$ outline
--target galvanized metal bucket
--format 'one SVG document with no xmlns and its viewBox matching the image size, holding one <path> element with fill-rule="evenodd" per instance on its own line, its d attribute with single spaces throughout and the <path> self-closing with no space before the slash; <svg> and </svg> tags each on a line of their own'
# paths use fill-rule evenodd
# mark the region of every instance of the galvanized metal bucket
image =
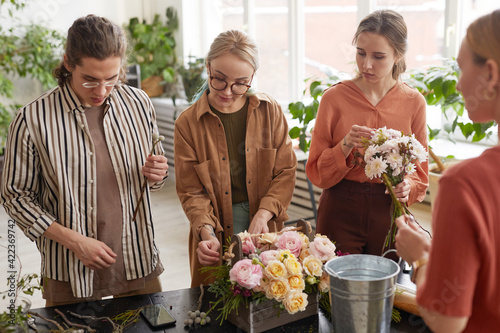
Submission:
<svg viewBox="0 0 500 333">
<path fill-rule="evenodd" d="M 400 269 L 399 265 L 393 260 L 378 256 L 361 254 L 354 254 L 334 258 L 325 264 L 325 270 L 330 276 L 330 296 L 332 320 L 335 333 L 351 332 L 356 333 L 389 332 L 395 291 L 396 279 Z"/>
</svg>

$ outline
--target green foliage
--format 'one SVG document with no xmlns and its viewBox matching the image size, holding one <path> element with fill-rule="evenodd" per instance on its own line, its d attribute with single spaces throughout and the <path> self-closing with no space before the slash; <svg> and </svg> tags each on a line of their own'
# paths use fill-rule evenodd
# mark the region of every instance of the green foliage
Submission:
<svg viewBox="0 0 500 333">
<path fill-rule="evenodd" d="M 472 135 L 471 142 L 477 142 L 486 139 L 492 134 L 492 127 L 497 125 L 493 122 L 481 124 L 472 123 L 463 118 L 465 109 L 463 97 L 460 92 L 455 89 L 459 78 L 459 69 L 456 60 L 448 59 L 443 66 L 434 66 L 413 71 L 408 84 L 419 90 L 424 96 L 428 105 L 435 105 L 440 107 L 442 113 L 447 121 L 443 128 L 433 129 L 429 127 L 429 140 L 435 139 L 439 135 L 443 135 L 454 142 L 451 136 L 458 127 L 465 138 L 469 139 Z"/>
<path fill-rule="evenodd" d="M 166 22 L 163 23 L 159 14 L 156 14 L 152 23 L 147 23 L 144 19 L 141 23 L 137 17 L 130 19 L 129 24 L 124 27 L 129 33 L 130 54 L 129 59 L 129 63 L 136 63 L 140 65 L 142 80 L 152 76 L 162 76 L 165 82 L 174 82 L 175 78 L 177 60 L 175 52 L 176 42 L 174 36 L 175 31 L 178 29 L 179 23 L 177 13 L 173 7 L 166 8 Z"/>
<path fill-rule="evenodd" d="M 189 56 L 189 60 L 186 66 L 181 66 L 178 71 L 182 77 L 184 87 L 187 101 L 191 101 L 193 97 L 197 92 L 199 88 L 203 82 L 202 74 L 205 69 L 205 63 L 203 58 L 197 58 L 193 56 Z"/>
<path fill-rule="evenodd" d="M 302 151 L 306 152 L 309 150 L 310 142 L 310 137 L 309 133 L 311 129 L 309 127 L 310 122 L 316 118 L 321 97 L 326 89 L 341 80 L 339 76 L 334 74 L 330 74 L 325 78 L 320 79 L 312 78 L 305 79 L 306 84 L 310 83 L 303 93 L 303 100 L 309 97 L 313 99 L 307 104 L 305 104 L 301 101 L 290 103 L 288 109 L 293 119 L 298 119 L 299 125 L 294 127 L 289 130 L 289 134 L 292 139 L 299 138 L 299 146 Z"/>
<path fill-rule="evenodd" d="M 214 293 L 217 301 L 211 303 L 211 309 L 207 313 L 207 314 L 213 309 L 219 309 L 220 312 L 216 319 L 222 324 L 227 318 L 229 314 L 233 311 L 237 314 L 239 307 L 244 304 L 248 307 L 248 298 L 240 294 L 233 294 L 232 289 L 232 283 L 228 278 L 231 267 L 228 265 L 223 265 L 219 266 L 207 266 L 200 269 L 202 273 L 210 272 L 211 277 L 215 278 L 214 282 L 210 284 L 208 291 Z"/>
<path fill-rule="evenodd" d="M 13 96 L 14 86 L 11 79 L 16 76 L 23 77 L 30 77 L 42 83 L 44 90 L 57 84 L 51 73 L 61 60 L 65 39 L 61 34 L 42 25 L 34 24 L 27 24 L 21 14 L 27 2 L 26 0 L 0 0 L 1 9 L 7 8 L 7 15 L 0 16 L 0 22 L 10 21 L 11 27 L 0 26 L 0 96 L 10 100 Z M 15 111 L 20 105 L 14 103 L 7 105 L 0 103 L 0 155 L 2 155 L 8 126 Z"/>
<path fill-rule="evenodd" d="M 31 304 L 31 302 L 27 299 L 23 299 L 21 304 L 11 310 L 10 308 L 0 314 L 0 332 L 13 332 L 17 329 L 12 327 L 12 322 L 15 325 L 20 325 L 28 320 L 28 316 L 27 312 Z M 25 274 L 25 275 L 17 280 L 16 286 L 15 290 L 10 289 L 6 291 L 0 292 L 2 295 L 2 299 L 4 299 L 8 296 L 10 301 L 17 303 L 19 294 L 22 293 L 31 297 L 36 290 L 42 290 L 42 287 L 40 283 L 40 279 L 38 275 L 33 273 Z M 7 287 L 12 282 L 7 278 Z"/>
</svg>

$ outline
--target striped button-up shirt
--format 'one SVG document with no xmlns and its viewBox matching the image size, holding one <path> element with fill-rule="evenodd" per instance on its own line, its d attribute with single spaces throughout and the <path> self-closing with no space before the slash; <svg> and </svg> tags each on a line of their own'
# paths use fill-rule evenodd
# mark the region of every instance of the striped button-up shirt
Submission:
<svg viewBox="0 0 500 333">
<path fill-rule="evenodd" d="M 96 167 L 95 150 L 82 105 L 68 83 L 62 87 L 56 87 L 19 110 L 9 129 L 1 194 L 1 201 L 7 212 L 28 237 L 35 242 L 41 253 L 41 270 L 42 276 L 61 281 L 70 281 L 74 297 L 90 297 L 93 292 L 93 281 L 94 271 L 84 266 L 74 253 L 56 242 L 43 236 L 45 230 L 53 223 L 58 223 L 88 237 L 96 238 L 97 231 L 96 214 L 97 189 L 94 181 L 99 171 Z M 115 87 L 105 102 L 104 129 L 107 145 L 119 188 L 123 221 L 123 235 L 115 235 L 122 238 L 124 264 L 128 280 L 144 277 L 151 273 L 157 265 L 159 253 L 155 244 L 150 203 L 150 190 L 160 189 L 164 182 L 157 183 L 146 190 L 135 223 L 131 220 L 140 196 L 141 187 L 144 177 L 140 170 L 152 148 L 153 133 L 157 132 L 156 117 L 151 101 L 143 91 L 123 85 Z M 155 147 L 155 154 L 162 154 L 163 150 L 160 144 Z"/>
</svg>

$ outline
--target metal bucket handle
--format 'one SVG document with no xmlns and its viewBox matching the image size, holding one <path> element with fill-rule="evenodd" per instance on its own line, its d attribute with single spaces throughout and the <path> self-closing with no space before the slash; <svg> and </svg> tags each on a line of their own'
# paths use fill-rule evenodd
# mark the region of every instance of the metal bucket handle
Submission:
<svg viewBox="0 0 500 333">
<path fill-rule="evenodd" d="M 385 255 L 387 255 L 389 253 L 393 252 L 397 254 L 397 250 L 395 249 L 390 249 L 386 251 L 381 255 L 381 257 L 385 257 Z M 398 264 L 400 267 L 401 263 L 402 259 L 403 258 L 399 257 Z"/>
</svg>

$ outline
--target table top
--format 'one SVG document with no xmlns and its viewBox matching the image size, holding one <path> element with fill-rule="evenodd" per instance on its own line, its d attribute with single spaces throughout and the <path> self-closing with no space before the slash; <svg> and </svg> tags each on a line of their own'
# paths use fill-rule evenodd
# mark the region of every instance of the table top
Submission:
<svg viewBox="0 0 500 333">
<path fill-rule="evenodd" d="M 56 308 L 65 314 L 72 322 L 89 325 L 98 332 L 112 332 L 111 324 L 105 321 L 98 322 L 89 320 L 79 319 L 71 316 L 68 311 L 83 315 L 98 317 L 113 317 L 128 310 L 133 310 L 151 304 L 163 304 L 170 313 L 177 321 L 176 325 L 163 329 L 153 330 L 141 315 L 138 320 L 123 331 L 127 333 L 136 332 L 165 332 L 169 333 L 180 332 L 243 332 L 227 320 L 221 326 L 216 320 L 217 314 L 214 310 L 209 314 L 212 322 L 204 326 L 198 325 L 190 327 L 184 327 L 184 321 L 187 317 L 187 312 L 195 310 L 200 294 L 200 288 L 189 288 L 178 290 L 120 298 L 116 298 L 90 302 L 85 302 L 62 306 L 35 309 L 31 310 L 47 318 L 53 319 L 60 323 L 64 323 L 62 319 L 55 311 Z M 267 331 L 272 333 L 285 332 L 332 332 L 332 325 L 320 310 L 319 314 Z M 395 333 L 412 332 L 430 332 L 420 317 L 401 311 L 402 319 L 400 323 L 391 322 L 391 332 Z M 36 318 L 36 326 L 39 332 L 45 332 L 51 329 L 56 329 L 55 325 L 48 323 L 40 318 Z M 212 293 L 206 291 L 203 301 L 201 311 L 209 311 L 209 302 L 215 300 Z M 407 277 L 402 275 L 398 281 L 406 282 Z"/>
</svg>

